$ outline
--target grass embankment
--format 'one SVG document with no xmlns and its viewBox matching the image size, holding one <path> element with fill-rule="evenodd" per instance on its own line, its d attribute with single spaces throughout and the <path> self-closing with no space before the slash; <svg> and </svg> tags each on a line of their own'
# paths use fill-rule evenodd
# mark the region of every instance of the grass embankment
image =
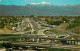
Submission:
<svg viewBox="0 0 80 51">
<path fill-rule="evenodd" d="M 2 44 L 0 44 L 0 48 L 3 48 Z"/>
<path fill-rule="evenodd" d="M 50 28 L 50 32 L 52 32 L 57 35 L 61 35 L 68 34 L 70 33 L 67 31 L 65 31 L 61 29 L 52 28 L 51 30 Z"/>
<path fill-rule="evenodd" d="M 71 37 L 71 38 L 78 39 L 80 38 L 80 18 L 76 18 L 76 19 L 68 23 L 63 23 L 56 27 L 56 29 L 62 29 L 58 31 L 54 31 L 56 30 L 55 29 L 51 30 L 55 33 L 56 32 L 56 33 L 61 31 L 62 30 L 67 31 L 75 34 L 72 36 Z M 77 35 L 76 36 L 76 34 L 77 34 Z"/>
<path fill-rule="evenodd" d="M 3 26 L 5 27 L 0 29 L 0 33 L 12 33 L 13 31 L 12 30 L 12 26 L 8 25 L 5 25 L 7 26 Z"/>
<path fill-rule="evenodd" d="M 80 39 L 80 35 L 75 35 L 71 36 L 71 38 L 78 39 Z"/>
<path fill-rule="evenodd" d="M 60 17 L 62 18 L 58 17 L 56 18 L 58 19 L 54 18 L 50 18 L 48 17 L 44 20 L 48 23 L 47 24 L 53 25 L 57 25 L 57 28 L 55 29 L 60 29 L 66 31 L 72 32 L 76 34 L 80 34 L 80 17 L 73 17 L 75 18 L 69 17 Z"/>
<path fill-rule="evenodd" d="M 66 49 L 58 48 L 47 48 L 41 51 L 78 51 L 76 50 Z"/>
<path fill-rule="evenodd" d="M 67 23 L 64 23 L 62 24 L 56 27 L 58 28 L 55 29 L 61 29 L 62 30 L 71 32 L 76 34 L 80 34 L 80 26 L 77 26 L 73 28 L 68 29 L 70 28 L 67 27 L 71 26 Z"/>
<path fill-rule="evenodd" d="M 68 27 L 67 25 L 67 30 L 77 34 L 80 34 L 80 18 L 76 18 L 76 19 L 69 23 Z"/>
</svg>

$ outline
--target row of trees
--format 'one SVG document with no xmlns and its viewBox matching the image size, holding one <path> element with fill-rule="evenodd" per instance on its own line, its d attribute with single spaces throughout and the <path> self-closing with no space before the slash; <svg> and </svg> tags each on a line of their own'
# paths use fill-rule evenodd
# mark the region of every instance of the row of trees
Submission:
<svg viewBox="0 0 80 51">
<path fill-rule="evenodd" d="M 65 21 L 65 23 L 69 23 L 69 20 L 63 17 L 62 20 L 59 21 L 58 19 L 57 21 L 45 19 L 46 22 L 51 25 L 59 25 Z"/>
</svg>

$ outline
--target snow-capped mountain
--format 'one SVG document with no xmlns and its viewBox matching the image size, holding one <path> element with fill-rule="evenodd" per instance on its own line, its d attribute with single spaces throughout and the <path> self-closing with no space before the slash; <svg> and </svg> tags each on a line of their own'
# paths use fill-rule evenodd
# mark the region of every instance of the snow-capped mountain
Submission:
<svg viewBox="0 0 80 51">
<path fill-rule="evenodd" d="M 57 6 L 50 3 L 44 2 L 40 2 L 42 3 L 31 3 L 24 6 L 8 5 L 0 5 L 0 15 L 5 15 L 3 16 L 8 15 L 12 16 L 16 15 L 20 16 L 27 15 L 25 16 L 29 15 L 33 15 L 46 16 L 79 16 L 80 14 L 80 4 L 74 5 L 69 5 Z"/>
<path fill-rule="evenodd" d="M 51 3 L 43 2 L 39 3 L 29 3 L 32 5 L 43 5 L 41 6 L 49 5 L 53 5 Z"/>
</svg>

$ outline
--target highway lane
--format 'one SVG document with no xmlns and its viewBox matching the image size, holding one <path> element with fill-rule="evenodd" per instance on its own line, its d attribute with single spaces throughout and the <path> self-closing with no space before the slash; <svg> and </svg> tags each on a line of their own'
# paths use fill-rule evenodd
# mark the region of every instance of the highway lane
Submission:
<svg viewBox="0 0 80 51">
<path fill-rule="evenodd" d="M 29 18 L 30 21 L 34 28 L 35 29 L 41 30 L 40 29 L 42 28 L 37 24 L 39 23 L 36 23 L 33 19 Z"/>
<path fill-rule="evenodd" d="M 28 23 L 32 29 L 31 32 L 35 31 L 33 26 L 29 18 L 25 19 L 30 23 Z"/>
<path fill-rule="evenodd" d="M 12 45 L 17 46 L 27 46 L 38 47 L 50 47 L 55 45 L 52 43 L 22 43 L 18 42 L 20 43 L 12 43 Z"/>
</svg>

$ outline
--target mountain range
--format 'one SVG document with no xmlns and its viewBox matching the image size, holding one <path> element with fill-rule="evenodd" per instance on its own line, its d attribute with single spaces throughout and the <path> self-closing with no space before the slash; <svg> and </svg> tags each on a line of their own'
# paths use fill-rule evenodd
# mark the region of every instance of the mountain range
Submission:
<svg viewBox="0 0 80 51">
<path fill-rule="evenodd" d="M 24 6 L 14 5 L 0 5 L 0 16 L 27 16 L 32 15 L 45 16 L 80 16 L 80 4 L 74 5 L 65 5 L 59 6 L 48 3 L 30 3 L 32 4 L 28 4 Z"/>
</svg>

